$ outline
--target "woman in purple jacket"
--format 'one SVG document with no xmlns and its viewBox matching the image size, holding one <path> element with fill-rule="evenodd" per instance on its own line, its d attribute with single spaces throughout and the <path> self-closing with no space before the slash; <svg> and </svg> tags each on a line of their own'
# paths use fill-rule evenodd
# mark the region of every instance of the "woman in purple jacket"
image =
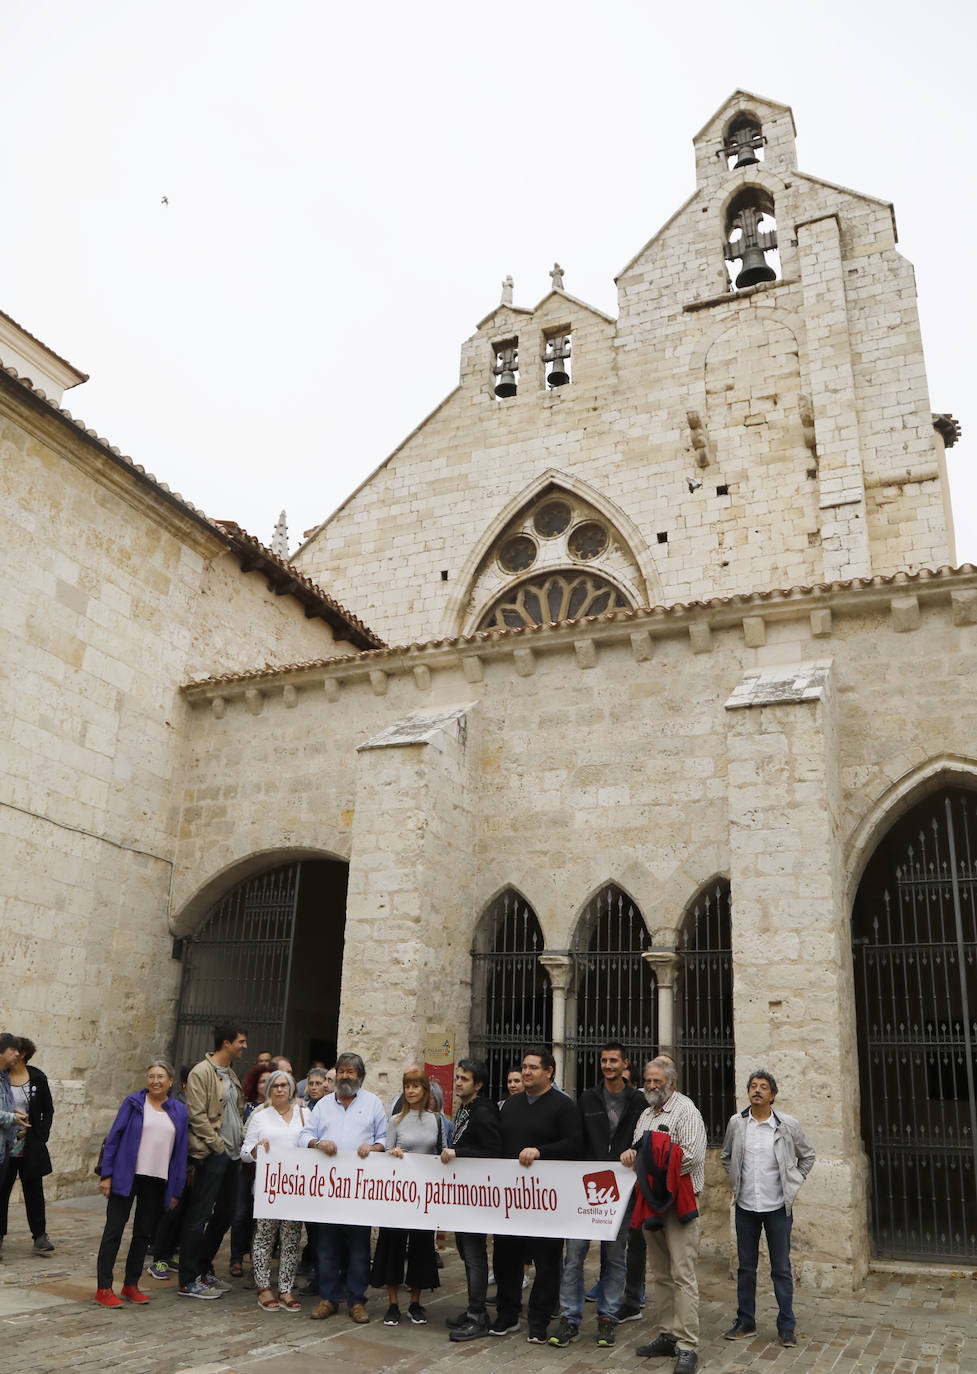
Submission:
<svg viewBox="0 0 977 1374">
<path fill-rule="evenodd" d="M 175 1071 L 165 1060 L 155 1060 L 147 1069 L 147 1088 L 125 1097 L 105 1142 L 102 1155 L 100 1192 L 108 1199 L 106 1222 L 98 1254 L 96 1303 L 109 1309 L 123 1306 L 112 1289 L 113 1268 L 134 1200 L 136 1207 L 130 1246 L 126 1262 L 122 1296 L 135 1304 L 149 1301 L 137 1286 L 142 1267 L 157 1222 L 164 1209 L 176 1207 L 184 1186 L 187 1162 L 187 1110 L 183 1104 L 169 1096 Z"/>
</svg>

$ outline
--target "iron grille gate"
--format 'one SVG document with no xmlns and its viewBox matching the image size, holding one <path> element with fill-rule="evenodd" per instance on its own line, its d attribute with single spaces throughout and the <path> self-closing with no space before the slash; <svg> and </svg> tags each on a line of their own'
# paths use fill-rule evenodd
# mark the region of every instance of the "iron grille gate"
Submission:
<svg viewBox="0 0 977 1374">
<path fill-rule="evenodd" d="M 537 956 L 543 951 L 543 936 L 533 909 L 516 893 L 507 889 L 492 903 L 479 926 L 488 949 L 473 948 L 473 997 L 471 1042 L 472 1054 L 484 1058 L 489 1068 L 488 1094 L 498 1099 L 503 1096 L 508 1068 L 521 1065 L 523 1050 L 534 1044 L 551 1044 L 551 983 Z"/>
<path fill-rule="evenodd" d="M 863 1135 L 871 1166 L 873 1239 L 878 1254 L 972 1263 L 977 1250 L 977 1099 L 975 1095 L 975 1051 L 977 1040 L 977 800 L 973 794 L 954 789 L 916 809 L 891 837 L 861 884 L 852 926 L 858 1007 Z"/>
<path fill-rule="evenodd" d="M 283 1048 L 295 926 L 301 876 L 301 863 L 280 867 L 243 882 L 229 892 L 184 943 L 182 975 L 174 1057 L 175 1066 L 196 1063 L 212 1046 L 212 1029 L 218 1021 L 235 1020 L 244 1025 L 254 1048 L 270 1046 L 275 1053 Z"/>
<path fill-rule="evenodd" d="M 696 1103 L 703 1117 L 710 1145 L 722 1143 L 728 1119 L 735 1107 L 735 1099 L 730 890 L 728 880 L 720 879 L 701 894 L 683 925 L 679 943 L 680 960 L 676 988 L 676 1008 L 679 1024 L 677 1043 L 681 1067 L 681 1089 Z"/>
<path fill-rule="evenodd" d="M 600 1046 L 611 1038 L 622 1042 L 639 1082 L 643 1064 L 657 1053 L 657 985 L 653 971 L 641 953 L 652 945 L 643 918 L 631 900 L 620 888 L 610 884 L 592 900 L 582 918 L 582 929 L 590 932 L 587 950 L 574 953 L 574 1001 L 567 1011 L 567 1069 L 572 1073 L 565 1085 L 567 1091 L 578 1093 L 600 1081 Z"/>
</svg>

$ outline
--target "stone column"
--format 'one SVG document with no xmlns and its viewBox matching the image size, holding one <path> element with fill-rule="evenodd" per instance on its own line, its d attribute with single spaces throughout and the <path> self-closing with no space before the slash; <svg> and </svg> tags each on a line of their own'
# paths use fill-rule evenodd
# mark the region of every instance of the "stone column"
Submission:
<svg viewBox="0 0 977 1374">
<path fill-rule="evenodd" d="M 538 955 L 539 963 L 546 969 L 552 985 L 552 1049 L 556 1064 L 556 1080 L 560 1085 L 564 1084 L 566 1027 L 566 1014 L 567 994 L 573 963 L 572 956 L 567 953 L 553 952 Z"/>
<path fill-rule="evenodd" d="M 674 1036 L 674 989 L 680 956 L 674 948 L 653 947 L 643 953 L 643 959 L 654 969 L 657 985 L 658 1054 L 666 1054 L 676 1060 Z"/>
<path fill-rule="evenodd" d="M 830 661 L 779 666 L 749 673 L 727 701 L 728 787 L 736 1082 L 739 1092 L 751 1070 L 766 1066 L 778 1077 L 778 1107 L 799 1119 L 819 1158 L 801 1193 L 794 1213 L 793 1248 L 795 1276 L 825 1287 L 856 1287 L 865 1276 L 868 1255 L 866 1161 L 859 1134 L 858 1074 L 849 911 L 845 894 L 836 710 Z"/>
<path fill-rule="evenodd" d="M 405 1062 L 421 1056 L 428 1033 L 451 1030 L 459 1055 L 466 1052 L 469 1034 L 474 833 L 472 797 L 471 711 L 466 707 L 447 708 L 408 716 L 356 748 L 356 784 L 339 1023 L 340 1049 L 351 1048 L 363 1054 L 368 1066 L 367 1086 L 386 1100 Z"/>
</svg>

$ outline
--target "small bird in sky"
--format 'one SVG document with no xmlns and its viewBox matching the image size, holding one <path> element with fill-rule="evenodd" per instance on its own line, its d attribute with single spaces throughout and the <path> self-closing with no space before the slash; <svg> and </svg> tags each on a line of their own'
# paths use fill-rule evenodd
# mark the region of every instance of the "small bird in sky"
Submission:
<svg viewBox="0 0 977 1374">
<path fill-rule="evenodd" d="M 161 205 L 167 206 L 169 203 L 168 197 L 164 194 L 161 198 Z"/>
</svg>

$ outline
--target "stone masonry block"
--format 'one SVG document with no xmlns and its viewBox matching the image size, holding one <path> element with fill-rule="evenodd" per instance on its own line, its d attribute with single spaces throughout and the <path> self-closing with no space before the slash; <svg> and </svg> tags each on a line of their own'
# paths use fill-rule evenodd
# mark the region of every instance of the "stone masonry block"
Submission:
<svg viewBox="0 0 977 1374">
<path fill-rule="evenodd" d="M 832 631 L 832 613 L 830 609 L 824 608 L 812 610 L 810 617 L 811 633 L 812 637 L 828 637 Z"/>
<path fill-rule="evenodd" d="M 895 632 L 902 633 L 918 630 L 920 623 L 920 612 L 918 596 L 913 595 L 894 597 L 890 605 L 890 625 Z"/>
<path fill-rule="evenodd" d="M 956 591 L 951 593 L 951 607 L 953 624 L 957 626 L 965 626 L 977 623 L 977 591 Z"/>
<path fill-rule="evenodd" d="M 369 674 L 372 691 L 378 697 L 386 695 L 388 686 L 389 678 L 388 674 L 382 670 L 378 669 L 373 669 Z"/>
<path fill-rule="evenodd" d="M 712 651 L 713 645 L 711 628 L 707 623 L 695 622 L 689 626 L 689 635 L 692 649 L 694 653 L 699 654 Z"/>
<path fill-rule="evenodd" d="M 263 693 L 258 689 L 254 688 L 250 688 L 245 691 L 245 703 L 248 710 L 251 714 L 256 716 L 262 713 L 264 700 Z"/>
<path fill-rule="evenodd" d="M 764 646 L 766 642 L 766 627 L 764 619 L 758 615 L 753 617 L 744 617 L 743 624 L 744 641 L 747 647 L 754 648 L 759 648 Z"/>
<path fill-rule="evenodd" d="M 483 680 L 484 674 L 482 661 L 478 655 L 464 655 L 461 661 L 463 679 L 469 683 L 477 683 Z"/>
<path fill-rule="evenodd" d="M 630 639 L 632 656 L 636 662 L 643 662 L 652 658 L 654 650 L 654 641 L 647 630 L 631 632 Z"/>
<path fill-rule="evenodd" d="M 516 671 L 520 676 L 526 677 L 534 674 L 536 667 L 535 657 L 532 649 L 527 647 L 518 647 L 513 652 L 513 658 Z"/>
<path fill-rule="evenodd" d="M 324 690 L 326 698 L 329 702 L 334 703 L 339 700 L 340 692 L 340 683 L 338 679 L 330 677 L 324 678 Z"/>
<path fill-rule="evenodd" d="M 286 684 L 283 689 L 283 703 L 287 709 L 294 709 L 298 701 L 298 689 L 292 684 Z"/>
<path fill-rule="evenodd" d="M 597 664 L 597 648 L 592 639 L 581 639 L 574 641 L 574 648 L 577 666 L 582 669 L 594 668 Z"/>
<path fill-rule="evenodd" d="M 414 682 L 417 689 L 421 691 L 426 691 L 430 689 L 431 683 L 431 673 L 429 668 L 425 665 L 414 665 L 412 670 Z"/>
<path fill-rule="evenodd" d="M 215 696 L 211 701 L 211 712 L 214 718 L 220 720 L 224 718 L 226 711 L 226 699 L 222 696 Z"/>
</svg>

